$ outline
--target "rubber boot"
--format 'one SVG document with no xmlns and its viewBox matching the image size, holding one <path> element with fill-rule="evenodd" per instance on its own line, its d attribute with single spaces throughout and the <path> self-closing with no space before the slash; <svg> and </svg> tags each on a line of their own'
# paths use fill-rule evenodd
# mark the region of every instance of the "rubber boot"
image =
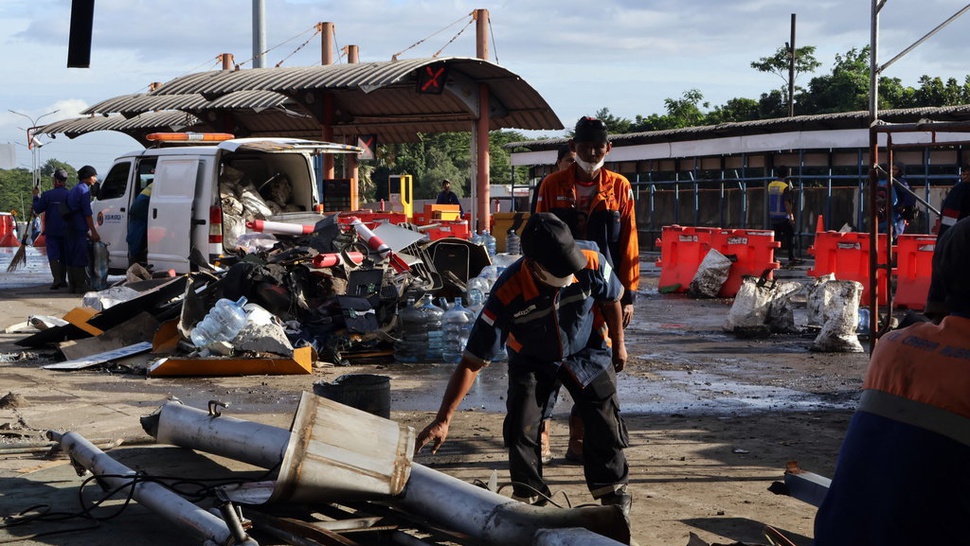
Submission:
<svg viewBox="0 0 970 546">
<path fill-rule="evenodd" d="M 67 285 L 66 278 L 66 271 L 62 262 L 58 260 L 53 260 L 48 263 L 53 277 L 53 281 L 50 287 L 51 290 L 56 290 Z"/>
<path fill-rule="evenodd" d="M 565 457 L 567 461 L 582 463 L 583 459 L 584 424 L 580 416 L 575 414 L 571 414 L 569 420 L 569 437 L 568 446 Z"/>
<path fill-rule="evenodd" d="M 541 461 L 545 464 L 552 462 L 553 456 L 551 451 L 550 438 L 551 419 L 546 419 L 541 422 L 540 433 Z"/>
<path fill-rule="evenodd" d="M 67 272 L 68 280 L 72 293 L 79 294 L 83 294 L 90 290 L 87 280 L 87 275 L 86 268 L 82 266 L 83 267 L 68 267 Z"/>
</svg>

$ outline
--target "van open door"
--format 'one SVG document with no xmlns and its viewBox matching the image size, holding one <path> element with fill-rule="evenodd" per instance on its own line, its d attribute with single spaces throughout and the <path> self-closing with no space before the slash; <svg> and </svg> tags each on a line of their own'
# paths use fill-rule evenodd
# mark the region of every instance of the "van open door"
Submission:
<svg viewBox="0 0 970 546">
<path fill-rule="evenodd" d="M 176 157 L 159 157 L 156 167 L 148 219 L 148 251 L 147 262 L 156 272 L 172 269 L 179 273 L 190 271 L 189 257 L 194 231 L 206 227 L 193 224 L 193 208 L 202 175 L 201 162 L 198 157 Z"/>
</svg>

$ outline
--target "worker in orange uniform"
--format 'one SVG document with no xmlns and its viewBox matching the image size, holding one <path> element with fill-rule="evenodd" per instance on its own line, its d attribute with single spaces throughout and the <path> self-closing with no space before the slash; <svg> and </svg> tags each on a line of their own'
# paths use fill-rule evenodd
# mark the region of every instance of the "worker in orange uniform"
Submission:
<svg viewBox="0 0 970 546">
<path fill-rule="evenodd" d="M 633 191 L 629 180 L 623 176 L 604 168 L 605 159 L 611 150 L 606 124 L 601 120 L 591 117 L 582 117 L 577 122 L 569 146 L 575 155 L 575 163 L 570 167 L 550 174 L 543 181 L 538 192 L 535 212 L 552 212 L 569 225 L 575 239 L 594 242 L 612 266 L 625 289 L 622 301 L 622 324 L 624 328 L 631 323 L 634 313 L 634 302 L 640 278 L 639 250 Z M 569 420 L 570 430 L 569 446 L 566 455 L 567 460 L 578 462 L 582 460 L 583 438 L 582 422 L 576 414 L 575 405 Z M 543 424 L 543 442 L 548 443 L 548 419 Z M 547 411 L 552 412 L 552 402 Z"/>
<path fill-rule="evenodd" d="M 958 221 L 940 237 L 933 258 L 933 275 L 944 289 L 948 315 L 938 324 L 923 322 L 889 332 L 880 338 L 873 351 L 863 387 L 862 398 L 848 428 L 840 453 L 831 486 L 815 518 L 815 546 L 899 546 L 919 544 L 966 544 L 970 535 L 970 473 L 962 471 L 970 457 L 970 284 L 965 276 L 970 267 L 970 218 Z"/>
</svg>

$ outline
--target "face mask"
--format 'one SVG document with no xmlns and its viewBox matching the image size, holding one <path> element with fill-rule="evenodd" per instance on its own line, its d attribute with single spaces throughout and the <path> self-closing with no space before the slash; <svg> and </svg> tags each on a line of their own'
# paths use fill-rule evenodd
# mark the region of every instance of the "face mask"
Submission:
<svg viewBox="0 0 970 546">
<path fill-rule="evenodd" d="M 531 264 L 541 276 L 541 282 L 552 287 L 558 288 L 562 288 L 571 284 L 573 277 L 572 273 L 566 277 L 557 277 L 553 275 L 547 270 L 533 260 Z"/>
<path fill-rule="evenodd" d="M 582 159 L 577 155 L 575 158 L 575 162 L 578 167 L 589 175 L 593 174 L 603 167 L 605 163 L 605 157 L 601 159 L 595 164 L 587 162 Z"/>
</svg>

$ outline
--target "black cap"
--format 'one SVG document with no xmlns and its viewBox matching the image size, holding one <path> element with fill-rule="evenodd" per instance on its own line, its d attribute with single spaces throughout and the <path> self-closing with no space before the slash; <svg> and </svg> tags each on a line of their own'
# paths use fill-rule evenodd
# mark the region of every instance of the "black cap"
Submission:
<svg viewBox="0 0 970 546">
<path fill-rule="evenodd" d="M 97 171 L 94 167 L 89 165 L 85 165 L 78 170 L 78 179 L 83 180 L 97 175 Z"/>
<path fill-rule="evenodd" d="M 573 139 L 576 142 L 606 143 L 608 139 L 606 123 L 599 119 L 587 116 L 579 119 L 575 127 Z"/>
<path fill-rule="evenodd" d="M 57 180 L 62 182 L 67 181 L 68 177 L 68 172 L 64 169 L 56 169 L 53 174 L 53 178 Z"/>
<path fill-rule="evenodd" d="M 576 243 L 567 225 L 552 213 L 538 213 L 531 215 L 521 234 L 521 245 L 524 256 L 533 259 L 543 268 L 556 277 L 565 277 L 577 272 L 586 266 L 587 259 Z"/>
<path fill-rule="evenodd" d="M 939 238 L 936 244 L 932 260 L 932 276 L 939 280 L 944 292 L 944 300 L 946 308 L 949 313 L 970 313 L 970 282 L 967 282 L 966 274 L 970 269 L 970 217 L 960 220 L 944 232 Z"/>
</svg>

